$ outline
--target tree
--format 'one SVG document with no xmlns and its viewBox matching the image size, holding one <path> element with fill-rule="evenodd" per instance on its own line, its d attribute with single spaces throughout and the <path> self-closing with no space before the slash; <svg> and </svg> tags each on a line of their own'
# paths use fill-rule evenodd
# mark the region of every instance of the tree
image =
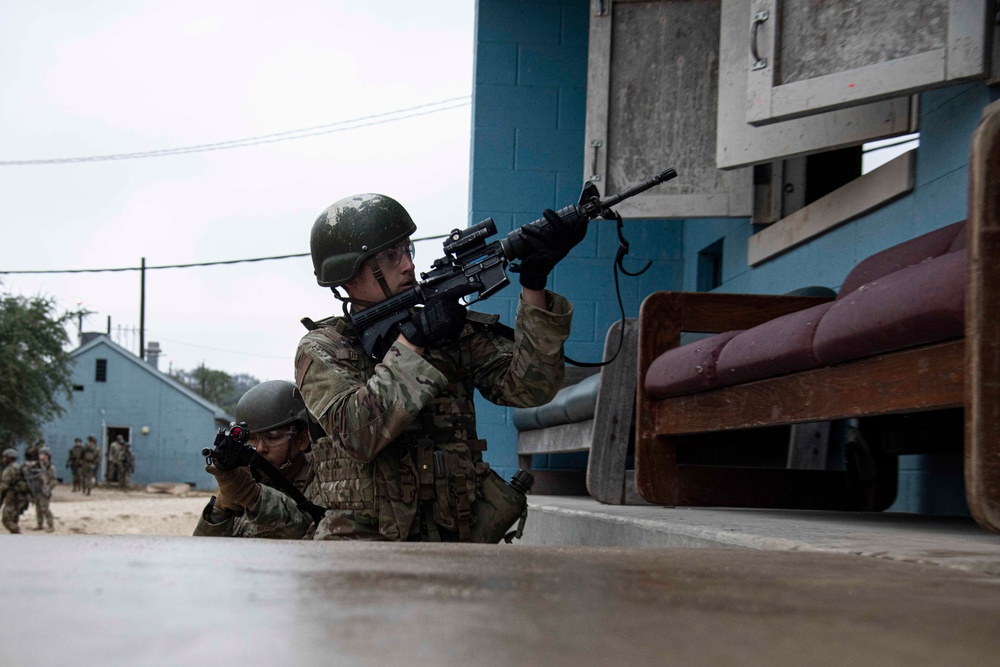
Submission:
<svg viewBox="0 0 1000 667">
<path fill-rule="evenodd" d="M 55 299 L 37 296 L 31 298 L 9 294 L 0 294 L 0 448 L 15 447 L 18 442 L 34 439 L 39 435 L 43 424 L 64 412 L 60 398 L 71 399 L 73 358 L 65 349 L 70 341 L 65 326 L 79 314 L 72 312 L 56 315 Z"/>
<path fill-rule="evenodd" d="M 240 398 L 246 390 L 259 383 L 259 379 L 247 374 L 231 375 L 224 371 L 207 368 L 203 363 L 191 371 L 179 370 L 170 372 L 170 376 L 198 394 L 232 414 Z"/>
</svg>

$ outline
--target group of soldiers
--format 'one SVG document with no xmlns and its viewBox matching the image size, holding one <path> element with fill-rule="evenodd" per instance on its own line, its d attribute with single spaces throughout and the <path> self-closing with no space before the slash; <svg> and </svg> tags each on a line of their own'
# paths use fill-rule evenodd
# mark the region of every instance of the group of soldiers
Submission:
<svg viewBox="0 0 1000 667">
<path fill-rule="evenodd" d="M 0 476 L 0 513 L 4 527 L 11 533 L 20 533 L 19 519 L 31 504 L 36 508 L 37 530 L 54 531 L 54 518 L 49 506 L 52 492 L 58 481 L 55 468 L 51 460 L 52 452 L 43 439 L 39 439 L 25 446 L 24 463 L 18 463 L 18 450 L 11 448 L 2 451 L 2 472 Z M 72 491 L 90 495 L 95 483 L 102 454 L 95 435 L 90 434 L 85 445 L 81 438 L 75 438 L 65 465 L 72 473 Z M 117 484 L 124 488 L 130 488 L 130 477 L 135 465 L 135 458 L 130 445 L 119 435 L 109 448 L 109 482 Z"/>
<path fill-rule="evenodd" d="M 344 304 L 344 314 L 317 321 L 302 320 L 308 330 L 299 344 L 294 361 L 295 382 L 269 381 L 250 389 L 239 402 L 234 415 L 246 424 L 254 454 L 250 465 L 232 465 L 219 456 L 205 470 L 216 477 L 218 492 L 204 509 L 194 535 L 214 536 L 417 541 L 497 542 L 520 532 L 526 512 L 527 473 L 508 484 L 482 459 L 487 443 L 476 434 L 475 391 L 498 406 L 531 407 L 549 402 L 562 382 L 565 360 L 563 346 L 569 335 L 573 307 L 567 299 L 545 288 L 549 273 L 587 233 L 586 220 L 545 210 L 543 219 L 522 227 L 516 270 L 522 286 L 513 330 L 499 323 L 497 316 L 473 313 L 454 295 L 441 294 L 406 312 L 386 335 L 385 345 L 371 353 L 354 327 L 351 315 L 415 288 L 412 236 L 417 228 L 407 211 L 396 201 L 381 194 L 362 194 L 342 199 L 325 210 L 313 224 L 310 245 L 316 280 Z M 504 534 L 520 516 L 519 530 Z"/>
<path fill-rule="evenodd" d="M 0 515 L 4 527 L 11 533 L 20 533 L 19 519 L 31 503 L 35 506 L 37 523 L 36 530 L 54 531 L 54 518 L 49 506 L 53 488 L 57 482 L 55 468 L 51 461 L 52 450 L 44 444 L 44 440 L 40 440 L 26 446 L 24 463 L 17 463 L 18 453 L 13 447 L 2 451 L 2 473 L 0 473 Z"/>
<path fill-rule="evenodd" d="M 107 480 L 109 484 L 113 484 L 125 489 L 131 488 L 131 475 L 135 469 L 135 456 L 132 450 L 130 442 L 126 442 L 122 435 L 117 435 L 115 439 L 110 445 L 108 455 L 108 471 Z"/>
<path fill-rule="evenodd" d="M 65 467 L 71 471 L 73 492 L 81 492 L 85 495 L 91 495 L 91 491 L 96 482 L 96 475 L 102 454 L 95 435 L 91 434 L 87 438 L 87 442 L 85 446 L 80 438 L 74 438 L 74 444 L 70 449 Z"/>
</svg>

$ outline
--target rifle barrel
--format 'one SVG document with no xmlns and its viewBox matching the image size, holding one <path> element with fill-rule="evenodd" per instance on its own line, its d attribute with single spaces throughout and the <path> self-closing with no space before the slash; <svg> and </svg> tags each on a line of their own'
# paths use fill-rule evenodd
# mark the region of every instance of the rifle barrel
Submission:
<svg viewBox="0 0 1000 667">
<path fill-rule="evenodd" d="M 624 200 L 647 190 L 659 184 L 675 178 L 677 174 L 676 170 L 672 168 L 668 169 L 658 174 L 643 182 L 600 201 L 601 210 L 612 207 Z"/>
</svg>

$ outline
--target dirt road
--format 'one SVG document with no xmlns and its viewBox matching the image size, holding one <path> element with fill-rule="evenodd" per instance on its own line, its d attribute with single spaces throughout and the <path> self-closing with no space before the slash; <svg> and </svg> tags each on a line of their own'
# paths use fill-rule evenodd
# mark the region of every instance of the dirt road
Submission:
<svg viewBox="0 0 1000 667">
<path fill-rule="evenodd" d="M 90 496 L 72 492 L 70 485 L 60 484 L 53 492 L 51 507 L 55 520 L 55 534 L 124 535 L 191 535 L 203 508 L 212 494 L 204 491 L 190 491 L 181 495 L 150 493 L 138 488 L 127 491 L 116 488 L 95 488 Z M 33 504 L 21 517 L 20 526 L 23 533 L 32 534 L 37 523 Z"/>
</svg>

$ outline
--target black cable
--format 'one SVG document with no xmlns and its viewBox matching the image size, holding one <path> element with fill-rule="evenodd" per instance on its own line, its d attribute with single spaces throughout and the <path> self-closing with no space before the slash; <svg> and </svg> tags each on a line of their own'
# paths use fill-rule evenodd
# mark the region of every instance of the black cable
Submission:
<svg viewBox="0 0 1000 667">
<path fill-rule="evenodd" d="M 91 269 L 34 270 L 0 270 L 0 275 L 31 274 L 60 274 L 121 272 L 151 270 L 213 266 L 287 259 L 291 258 L 308 257 L 311 253 L 297 253 L 284 255 L 234 260 L 223 260 L 208 262 L 138 267 L 126 267 Z M 413 239 L 413 243 L 444 238 L 449 234 L 437 235 Z"/>
<path fill-rule="evenodd" d="M 0 161 L 0 166 L 30 166 L 120 160 L 167 156 L 227 149 L 293 140 L 398 121 L 453 109 L 469 104 L 472 97 L 462 96 L 416 106 L 328 124 L 264 135 L 204 144 L 172 148 L 116 154 L 62 158 L 15 160 Z M 439 105 L 451 105 L 423 111 L 419 110 Z M 361 121 L 381 119 L 366 123 Z"/>
</svg>

